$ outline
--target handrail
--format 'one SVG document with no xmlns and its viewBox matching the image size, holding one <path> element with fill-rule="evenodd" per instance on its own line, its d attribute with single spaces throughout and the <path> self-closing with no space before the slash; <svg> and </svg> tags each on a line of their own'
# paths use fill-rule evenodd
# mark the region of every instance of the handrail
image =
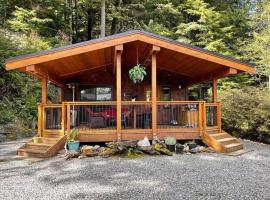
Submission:
<svg viewBox="0 0 270 200">
<path fill-rule="evenodd" d="M 73 101 L 70 101 L 66 102 L 61 102 L 66 105 L 68 104 L 71 105 L 116 105 L 116 101 L 90 101 L 84 102 L 86 101 L 82 102 L 84 101 L 79 101 L 71 102 Z"/>
<path fill-rule="evenodd" d="M 150 104 L 153 102 L 149 101 L 122 101 L 122 105 L 141 105 Z"/>
</svg>

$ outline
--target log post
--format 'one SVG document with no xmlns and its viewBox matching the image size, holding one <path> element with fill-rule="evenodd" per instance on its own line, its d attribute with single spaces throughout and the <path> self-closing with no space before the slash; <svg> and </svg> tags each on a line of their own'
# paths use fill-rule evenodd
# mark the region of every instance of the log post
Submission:
<svg viewBox="0 0 270 200">
<path fill-rule="evenodd" d="M 151 70 L 152 78 L 152 113 L 152 128 L 153 140 L 157 135 L 157 100 L 157 89 L 156 91 L 157 85 L 157 57 L 156 57 L 158 52 L 160 51 L 160 47 L 156 46 L 153 46 L 152 53 L 152 66 Z"/>
<path fill-rule="evenodd" d="M 66 115 L 67 117 L 66 109 L 66 105 L 64 104 L 62 104 L 62 106 L 61 110 L 62 108 L 61 112 L 62 110 L 61 115 L 61 127 L 63 135 L 65 134 L 66 126 Z"/>
<path fill-rule="evenodd" d="M 212 92 L 213 102 L 216 103 L 218 102 L 217 89 L 217 79 L 213 79 L 212 82 Z"/>
<path fill-rule="evenodd" d="M 115 47 L 116 63 L 116 97 L 117 115 L 117 125 L 116 129 L 117 135 L 117 140 L 120 141 L 121 141 L 121 127 L 122 123 L 121 116 L 121 99 L 122 95 L 121 82 L 121 57 L 123 49 L 123 45 L 119 45 Z"/>
<path fill-rule="evenodd" d="M 67 118 L 66 126 L 67 134 L 71 133 L 70 132 L 70 120 L 71 122 L 70 117 L 70 104 L 65 105 L 67 106 L 66 114 Z"/>
<path fill-rule="evenodd" d="M 42 80 L 42 102 L 41 100 L 42 104 L 47 104 L 47 77 L 43 77 Z"/>
<path fill-rule="evenodd" d="M 43 109 L 42 104 L 39 104 L 38 107 L 38 136 L 41 137 L 42 137 L 43 123 Z"/>
</svg>

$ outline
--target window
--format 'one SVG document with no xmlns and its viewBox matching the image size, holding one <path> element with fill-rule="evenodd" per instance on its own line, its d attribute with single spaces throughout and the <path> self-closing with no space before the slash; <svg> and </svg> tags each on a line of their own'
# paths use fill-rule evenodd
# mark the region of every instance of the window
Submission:
<svg viewBox="0 0 270 200">
<path fill-rule="evenodd" d="M 107 101 L 112 99 L 112 89 L 109 87 L 95 87 L 91 88 L 81 89 L 80 93 L 81 95 L 81 101 Z"/>
<path fill-rule="evenodd" d="M 163 90 L 163 101 L 170 101 L 171 99 L 171 89 L 168 87 L 164 87 Z"/>
</svg>

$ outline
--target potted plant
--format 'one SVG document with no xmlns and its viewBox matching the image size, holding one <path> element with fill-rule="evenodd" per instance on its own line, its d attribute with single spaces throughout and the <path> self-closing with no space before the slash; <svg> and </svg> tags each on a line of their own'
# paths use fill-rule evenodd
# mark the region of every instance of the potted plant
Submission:
<svg viewBox="0 0 270 200">
<path fill-rule="evenodd" d="M 73 128 L 70 133 L 68 141 L 68 149 L 71 150 L 75 151 L 79 151 L 79 147 L 80 143 L 81 142 L 77 141 L 78 134 L 78 130 L 74 128 Z"/>
<path fill-rule="evenodd" d="M 147 74 L 145 70 L 145 67 L 144 67 L 139 64 L 136 65 L 132 68 L 129 70 L 129 74 L 130 78 L 135 84 L 138 83 L 142 82 L 144 79 L 144 78 Z"/>
<path fill-rule="evenodd" d="M 165 139 L 165 143 L 168 149 L 172 152 L 176 151 L 175 150 L 176 140 L 174 137 L 166 137 Z"/>
</svg>

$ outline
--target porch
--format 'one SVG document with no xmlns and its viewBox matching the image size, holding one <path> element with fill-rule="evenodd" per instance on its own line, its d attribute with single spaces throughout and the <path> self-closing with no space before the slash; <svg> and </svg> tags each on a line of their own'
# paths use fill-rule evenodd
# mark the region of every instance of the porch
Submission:
<svg viewBox="0 0 270 200">
<path fill-rule="evenodd" d="M 202 135 L 207 131 L 212 130 L 217 132 L 221 132 L 221 108 L 220 103 L 207 103 L 203 101 L 157 101 L 156 112 L 156 124 L 152 124 L 152 102 L 146 101 L 135 101 L 137 102 L 125 101 L 121 101 L 121 121 L 117 121 L 117 101 L 107 101 L 99 102 L 62 102 L 62 104 L 40 104 L 38 109 L 39 113 L 39 128 L 38 133 L 41 138 L 52 133 L 62 134 L 69 133 L 72 128 L 78 129 L 79 133 L 79 140 L 83 142 L 100 141 L 133 140 L 139 140 L 146 136 L 150 139 L 154 137 L 163 138 L 167 136 L 173 136 L 179 139 L 201 139 Z M 117 124 L 120 124 L 120 130 L 117 130 Z"/>
</svg>

